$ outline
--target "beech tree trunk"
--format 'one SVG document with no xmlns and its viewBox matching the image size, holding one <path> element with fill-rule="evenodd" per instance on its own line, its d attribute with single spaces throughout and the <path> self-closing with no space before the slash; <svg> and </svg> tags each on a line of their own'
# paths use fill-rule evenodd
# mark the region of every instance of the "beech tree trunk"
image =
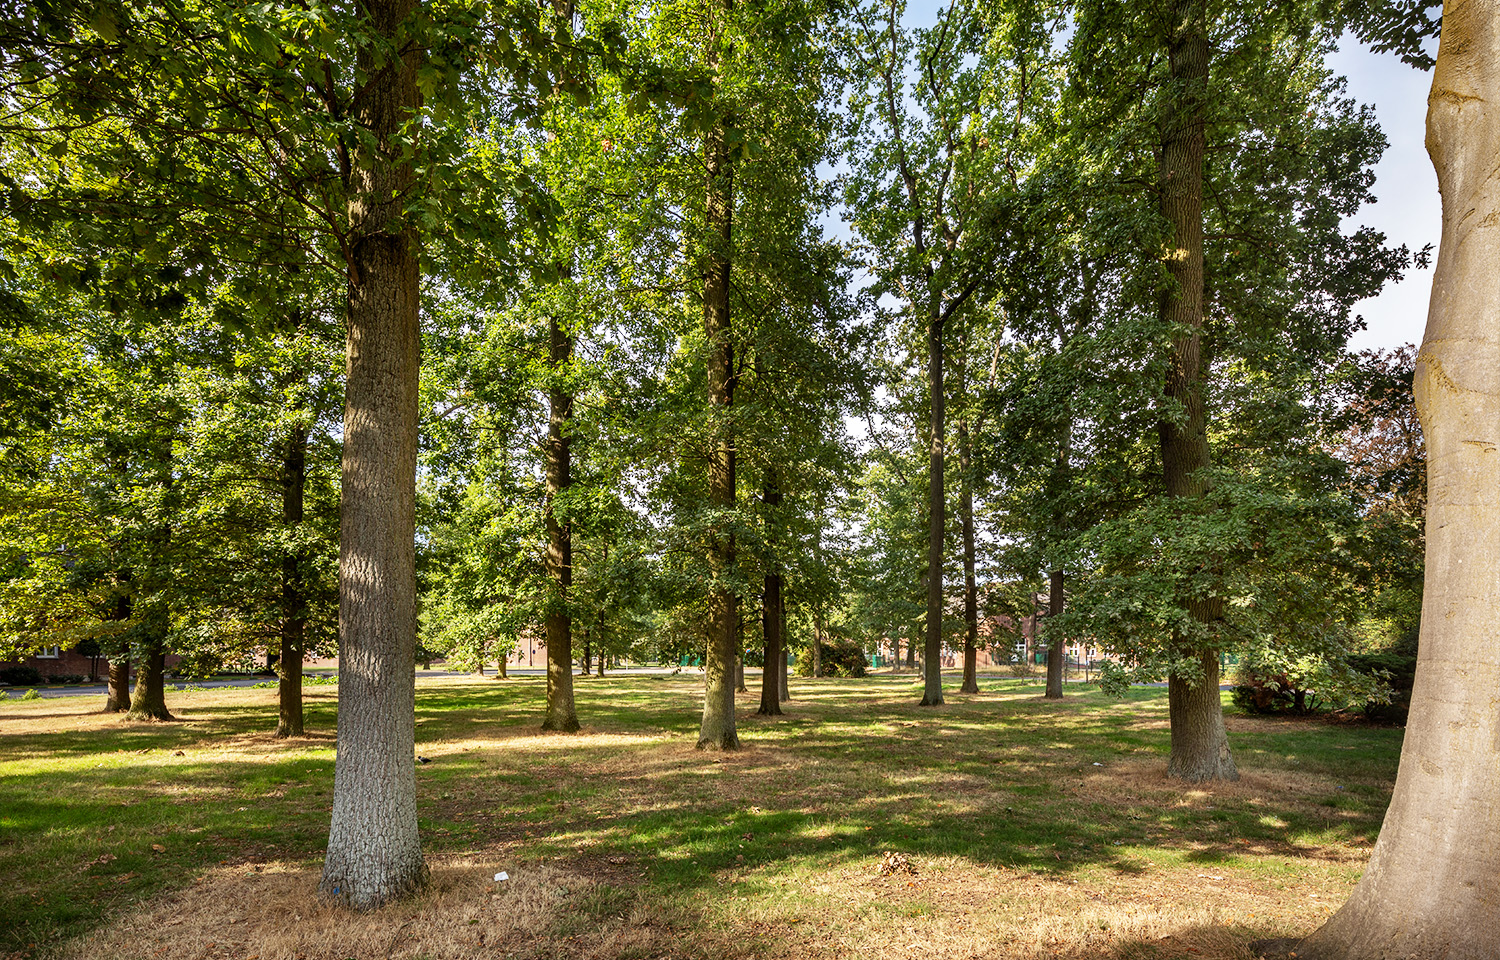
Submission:
<svg viewBox="0 0 1500 960">
<path fill-rule="evenodd" d="M 1064 695 L 1063 688 L 1065 660 L 1065 645 L 1060 629 L 1048 628 L 1047 671 L 1045 693 L 1045 699 L 1062 699 Z M 1064 605 L 1065 574 L 1063 570 L 1055 570 L 1050 573 L 1048 614 L 1049 620 L 1062 613 Z"/>
<path fill-rule="evenodd" d="M 733 200 L 732 173 L 722 122 L 705 135 L 707 248 L 703 259 L 704 281 L 704 327 L 709 350 L 707 375 L 710 404 L 716 421 L 714 445 L 709 458 L 709 496 L 711 505 L 723 515 L 735 507 L 735 443 L 725 418 L 733 402 L 734 362 L 729 306 L 730 256 Z M 738 599 L 728 583 L 735 563 L 735 544 L 732 532 L 721 527 L 711 537 L 709 564 L 713 580 L 708 599 L 709 622 L 705 666 L 705 700 L 698 744 L 700 749 L 739 749 L 735 713 L 735 665 L 738 652 Z"/>
<path fill-rule="evenodd" d="M 572 671 L 572 620 L 567 605 L 570 599 L 573 568 L 570 524 L 558 520 L 554 509 L 556 500 L 571 484 L 570 468 L 571 440 L 569 434 L 574 398 L 564 381 L 572 356 L 572 340 L 555 315 L 549 319 L 549 359 L 552 382 L 549 392 L 550 407 L 546 451 L 546 496 L 545 521 L 548 538 L 546 566 L 554 591 L 546 615 L 547 698 L 542 730 L 574 732 L 580 729 L 575 706 Z M 583 674 L 589 673 L 588 645 L 584 643 Z"/>
<path fill-rule="evenodd" d="M 1427 117 L 1427 142 L 1442 196 L 1443 225 L 1425 337 L 1416 362 L 1415 395 L 1427 447 L 1428 477 L 1425 580 L 1416 677 L 1395 790 L 1368 867 L 1347 904 L 1296 950 L 1299 957 L 1321 960 L 1403 957 L 1494 960 L 1500 926 L 1500 777 L 1500 715 L 1494 704 L 1500 684 L 1500 436 L 1500 244 L 1492 224 L 1500 219 L 1500 182 L 1494 165 L 1500 139 L 1500 4 L 1492 0 L 1452 0 L 1444 5 L 1440 44 Z"/>
<path fill-rule="evenodd" d="M 959 692 L 974 694 L 980 693 L 977 681 L 977 657 L 978 627 L 975 534 L 974 530 L 971 443 L 967 420 L 960 420 L 958 431 L 960 463 L 960 514 L 963 544 L 965 641 L 964 646 L 963 681 Z"/>
<path fill-rule="evenodd" d="M 428 877 L 418 835 L 414 756 L 415 618 L 414 516 L 418 410 L 420 265 L 418 232 L 403 218 L 403 205 L 416 182 L 409 162 L 403 162 L 398 133 L 421 105 L 415 77 L 420 54 L 404 32 L 416 0 L 370 0 L 361 6 L 381 44 L 362 44 L 357 51 L 358 71 L 369 78 L 352 105 L 352 121 L 362 131 L 351 159 L 348 214 L 351 233 L 347 323 L 347 377 L 342 478 L 340 561 L 338 735 L 331 823 L 320 893 L 364 910 L 416 892 Z M 403 55 L 387 61 L 387 46 Z"/>
<path fill-rule="evenodd" d="M 304 718 L 302 692 L 307 604 L 303 576 L 304 552 L 295 545 L 282 560 L 281 587 L 280 649 L 277 666 L 278 682 L 278 725 L 274 736 L 282 738 L 304 735 Z M 298 425 L 289 430 L 282 464 L 283 525 L 294 544 L 298 542 L 299 530 L 304 518 L 305 496 L 307 427 Z"/>
<path fill-rule="evenodd" d="M 1203 0 L 1178 0 L 1172 20 L 1175 29 L 1168 42 L 1170 73 L 1175 90 L 1164 110 L 1158 182 L 1161 212 L 1172 226 L 1173 245 L 1164 260 L 1172 283 L 1161 298 L 1161 319 L 1173 332 L 1165 390 L 1165 396 L 1181 410 L 1181 417 L 1166 417 L 1158 423 L 1166 495 L 1184 501 L 1200 498 L 1207 492 L 1203 472 L 1210 464 L 1201 337 L 1205 314 L 1202 204 L 1206 106 L 1210 51 Z M 1195 782 L 1238 779 L 1225 733 L 1218 687 L 1218 651 L 1180 648 L 1179 661 L 1201 666 L 1201 670 L 1181 669 L 1169 675 L 1171 750 L 1167 776 Z M 1212 624 L 1223 618 L 1223 601 L 1219 598 L 1196 598 L 1187 605 L 1191 614 L 1199 623 Z"/>
</svg>

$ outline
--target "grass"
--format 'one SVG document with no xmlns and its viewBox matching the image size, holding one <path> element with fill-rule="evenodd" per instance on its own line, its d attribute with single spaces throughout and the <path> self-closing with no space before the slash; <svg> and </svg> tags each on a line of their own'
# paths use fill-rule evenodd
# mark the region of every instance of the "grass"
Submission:
<svg viewBox="0 0 1500 960">
<path fill-rule="evenodd" d="M 988 677 L 979 696 L 952 694 L 941 709 L 916 707 L 920 689 L 908 676 L 798 682 L 784 718 L 755 717 L 758 694 L 740 695 L 742 752 L 719 755 L 695 751 L 702 680 L 621 677 L 577 680 L 581 736 L 539 733 L 543 680 L 422 680 L 418 693 L 417 750 L 433 762 L 417 767 L 421 830 L 434 881 L 425 897 L 356 922 L 312 897 L 326 834 L 333 779 L 334 689 L 307 690 L 308 738 L 275 741 L 275 692 L 242 688 L 179 692 L 169 704 L 182 723 L 130 724 L 95 713 L 92 697 L 0 703 L 0 956 L 197 958 L 558 957 L 751 957 L 974 956 L 1246 957 L 1249 940 L 1309 933 L 1358 879 L 1389 799 L 1402 731 L 1230 716 L 1231 743 L 1243 777 L 1236 785 L 1191 790 L 1165 781 L 1166 691 L 1137 688 L 1123 702 L 1076 690 L 1061 704 L 1044 702 L 1034 682 Z M 881 877 L 877 869 L 884 851 L 907 854 L 918 872 Z"/>
</svg>

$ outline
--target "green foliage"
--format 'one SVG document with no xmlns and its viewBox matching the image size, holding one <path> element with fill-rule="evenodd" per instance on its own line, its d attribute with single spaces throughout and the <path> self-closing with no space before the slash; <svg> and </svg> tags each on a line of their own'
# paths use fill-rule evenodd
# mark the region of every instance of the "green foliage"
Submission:
<svg viewBox="0 0 1500 960">
<path fill-rule="evenodd" d="M 0 669 L 0 683 L 12 686 L 24 686 L 37 685 L 43 682 L 41 674 L 35 667 L 24 665 L 8 666 Z"/>
</svg>

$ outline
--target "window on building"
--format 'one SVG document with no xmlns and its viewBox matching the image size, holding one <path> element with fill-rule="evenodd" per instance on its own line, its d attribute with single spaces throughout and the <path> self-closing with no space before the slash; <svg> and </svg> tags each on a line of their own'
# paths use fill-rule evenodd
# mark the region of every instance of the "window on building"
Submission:
<svg viewBox="0 0 1500 960">
<path fill-rule="evenodd" d="M 60 658 L 60 648 L 56 645 L 52 645 L 44 648 L 35 655 L 39 658 L 54 659 Z"/>
</svg>

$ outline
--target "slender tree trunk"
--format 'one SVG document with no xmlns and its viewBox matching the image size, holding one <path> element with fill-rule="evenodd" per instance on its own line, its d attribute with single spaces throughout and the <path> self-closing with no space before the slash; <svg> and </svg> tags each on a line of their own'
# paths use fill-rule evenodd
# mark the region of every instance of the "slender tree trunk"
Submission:
<svg viewBox="0 0 1500 960">
<path fill-rule="evenodd" d="M 1395 789 L 1368 867 L 1347 904 L 1295 951 L 1311 960 L 1358 960 L 1393 957 L 1494 960 L 1500 921 L 1500 835 L 1495 826 L 1500 806 L 1500 716 L 1494 701 L 1500 682 L 1500 432 L 1500 245 L 1492 225 L 1500 219 L 1494 167 L 1500 136 L 1500 3 L 1490 0 L 1449 1 L 1443 9 L 1442 32 L 1427 117 L 1427 143 L 1442 194 L 1443 227 L 1426 331 L 1416 367 L 1415 396 L 1427 447 L 1428 477 L 1425 581 L 1416 680 Z"/>
<path fill-rule="evenodd" d="M 1173 335 L 1164 394 L 1183 414 L 1162 419 L 1159 426 L 1166 494 L 1183 503 L 1203 497 L 1206 491 L 1203 473 L 1210 463 L 1201 340 L 1205 311 L 1202 207 L 1206 101 L 1210 51 L 1203 0 L 1178 0 L 1168 52 L 1174 93 L 1169 99 L 1162 122 L 1159 182 L 1161 212 L 1172 226 L 1173 246 L 1165 260 L 1171 283 L 1161 299 L 1161 318 Z M 1171 745 L 1168 776 L 1195 782 L 1238 779 L 1224 728 L 1219 692 L 1217 651 L 1179 647 L 1177 662 L 1201 665 L 1201 669 L 1182 668 L 1169 675 Z M 1211 624 L 1223 618 L 1223 600 L 1203 597 L 1189 602 L 1189 613 L 1201 623 Z"/>
<path fill-rule="evenodd" d="M 1045 699 L 1062 699 L 1064 695 L 1063 688 L 1063 674 L 1065 654 L 1065 645 L 1060 629 L 1048 627 L 1047 670 Z M 1063 570 L 1055 570 L 1050 573 L 1049 594 L 1049 620 L 1063 612 L 1065 579 Z"/>
<path fill-rule="evenodd" d="M 356 51 L 358 71 L 368 78 L 352 106 L 352 121 L 361 133 L 351 161 L 347 373 L 341 506 L 338 735 L 331 823 L 320 893 L 365 910 L 415 892 L 428 877 L 418 835 L 414 754 L 415 616 L 414 520 L 419 368 L 419 237 L 402 213 L 415 179 L 398 134 L 421 103 L 416 84 L 417 45 L 404 36 L 403 25 L 415 7 L 415 0 L 368 0 L 361 7 L 380 43 L 362 44 Z M 404 54 L 388 60 L 390 49 Z"/>
<path fill-rule="evenodd" d="M 938 705 L 944 703 L 941 676 L 943 574 L 943 545 L 945 529 L 944 446 L 946 428 L 943 365 L 943 328 L 941 319 L 935 309 L 929 315 L 927 337 L 930 404 L 930 435 L 928 513 L 928 569 L 924 647 L 924 692 L 920 706 Z"/>
<path fill-rule="evenodd" d="M 714 446 L 709 459 L 709 496 L 711 505 L 723 516 L 735 508 L 735 443 L 726 419 L 733 402 L 734 362 L 729 306 L 730 256 L 733 201 L 733 174 L 721 122 L 706 134 L 704 147 L 707 176 L 705 213 L 708 245 L 703 262 L 705 276 L 703 314 L 709 353 L 707 373 L 709 400 L 716 421 Z M 735 713 L 735 659 L 739 651 L 737 598 L 728 583 L 735 563 L 735 544 L 732 532 L 722 525 L 712 536 L 709 561 L 713 581 L 708 599 L 709 627 L 705 667 L 705 700 L 698 744 L 699 748 L 739 749 Z"/>
<path fill-rule="evenodd" d="M 779 700 L 784 703 L 790 700 L 788 678 L 789 670 L 787 618 L 784 582 L 778 604 L 778 616 L 779 622 L 778 633 L 782 648 L 778 661 L 778 668 L 780 676 L 779 685 Z"/>
<path fill-rule="evenodd" d="M 814 614 L 814 635 L 812 639 L 812 677 L 819 677 L 823 676 L 822 649 L 824 642 L 820 619 Z"/>
<path fill-rule="evenodd" d="M 781 715 L 781 691 L 785 669 L 785 654 L 781 632 L 782 623 L 780 607 L 782 602 L 780 576 L 775 573 L 766 573 L 764 580 L 762 611 L 762 627 L 764 639 L 764 666 L 761 688 L 761 699 L 758 714 L 772 716 Z"/>
<path fill-rule="evenodd" d="M 965 633 L 962 693 L 978 694 L 977 671 L 978 615 L 977 609 L 976 560 L 973 502 L 971 439 L 967 419 L 961 419 L 958 426 L 960 465 L 960 513 L 963 543 Z"/>
<path fill-rule="evenodd" d="M 571 422 L 574 397 L 565 383 L 572 357 L 573 341 L 554 314 L 549 321 L 549 360 L 552 382 L 549 392 L 550 408 L 546 452 L 546 499 L 545 520 L 548 537 L 546 566 L 554 591 L 546 616 L 547 700 L 542 730 L 572 732 L 580 729 L 575 707 L 572 671 L 572 621 L 569 609 L 573 568 L 570 523 L 559 521 L 555 511 L 556 500 L 570 487 Z M 583 674 L 589 674 L 589 645 L 584 641 Z"/>
<path fill-rule="evenodd" d="M 280 650 L 278 661 L 278 724 L 275 735 L 282 738 L 304 735 L 304 717 L 302 693 L 307 605 L 303 575 L 304 551 L 297 545 L 282 559 L 281 586 Z M 300 544 L 299 534 L 304 518 L 305 495 L 307 427 L 298 425 L 289 430 L 282 463 L 283 527 L 295 545 Z"/>
</svg>

